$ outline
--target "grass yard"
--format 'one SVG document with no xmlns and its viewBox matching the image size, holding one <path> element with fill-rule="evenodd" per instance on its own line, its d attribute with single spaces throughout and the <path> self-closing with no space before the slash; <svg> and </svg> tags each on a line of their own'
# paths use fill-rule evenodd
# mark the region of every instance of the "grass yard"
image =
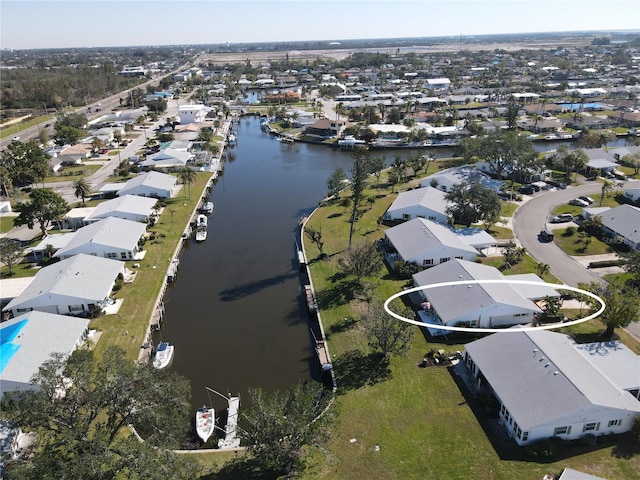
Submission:
<svg viewBox="0 0 640 480">
<path fill-rule="evenodd" d="M 13 216 L 7 216 L 3 215 L 1 216 L 0 217 L 0 233 L 7 233 L 11 230 L 12 230 L 14 226 L 13 221 L 15 217 Z"/>
<path fill-rule="evenodd" d="M 609 253 L 613 251 L 610 245 L 593 236 L 587 234 L 583 237 L 579 231 L 574 227 L 567 227 L 569 228 L 555 230 L 554 241 L 556 245 L 569 255 L 573 256 L 590 255 L 595 255 Z"/>
<path fill-rule="evenodd" d="M 45 178 L 43 182 L 46 183 L 68 181 L 74 181 L 79 179 L 88 177 L 100 169 L 102 165 L 91 164 L 87 165 L 84 165 L 72 167 L 66 167 L 54 175 Z"/>
<path fill-rule="evenodd" d="M 464 344 L 454 340 L 439 344 L 417 327 L 406 357 L 392 357 L 388 362 L 370 350 L 363 330 L 358 323 L 362 304 L 353 296 L 349 280 L 336 276 L 338 258 L 348 245 L 349 225 L 347 212 L 335 202 L 329 202 L 318 209 L 309 220 L 307 226 L 321 231 L 326 259 L 318 260 L 319 250 L 305 237 L 304 244 L 338 382 L 338 391 L 336 403 L 337 424 L 327 449 L 312 451 L 301 479 L 373 478 L 378 479 L 540 479 L 547 473 L 558 474 L 566 466 L 612 480 L 640 479 L 640 455 L 628 444 L 593 447 L 571 452 L 570 456 L 554 462 L 534 462 L 526 458 L 512 443 L 493 433 L 496 422 L 486 418 L 480 405 L 460 388 L 456 377 L 445 367 L 418 368 L 417 364 L 430 349 L 443 349 L 449 353 L 464 349 Z M 371 210 L 365 212 L 357 223 L 353 243 L 372 242 L 383 237 L 384 228 L 377 221 L 396 196 L 387 190 L 376 189 L 366 193 L 376 195 L 378 200 Z M 401 290 L 405 282 L 393 279 L 384 269 L 381 274 L 368 280 L 376 283 L 380 301 Z M 527 255 L 521 262 L 505 273 L 535 272 L 535 260 Z M 502 265 L 502 258 L 486 258 L 482 263 Z M 555 282 L 555 278 L 546 273 L 545 280 Z"/>
</svg>

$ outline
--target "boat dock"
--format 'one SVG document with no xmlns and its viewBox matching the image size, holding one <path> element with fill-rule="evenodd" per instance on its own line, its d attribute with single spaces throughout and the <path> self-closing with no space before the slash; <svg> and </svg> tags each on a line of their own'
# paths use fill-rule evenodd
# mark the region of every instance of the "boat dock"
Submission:
<svg viewBox="0 0 640 480">
<path fill-rule="evenodd" d="M 312 285 L 304 285 L 305 291 L 307 307 L 309 314 L 314 314 L 318 309 L 317 301 L 316 300 L 315 295 L 311 286 Z"/>
<path fill-rule="evenodd" d="M 230 449 L 239 447 L 240 443 L 240 440 L 237 436 L 237 428 L 240 397 L 228 397 L 228 409 L 227 422 L 225 428 L 225 437 L 217 442 L 219 449 Z"/>
</svg>

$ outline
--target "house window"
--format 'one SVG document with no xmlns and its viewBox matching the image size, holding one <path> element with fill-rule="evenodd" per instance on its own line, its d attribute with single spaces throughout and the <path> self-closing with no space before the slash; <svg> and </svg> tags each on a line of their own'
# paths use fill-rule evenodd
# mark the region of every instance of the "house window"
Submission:
<svg viewBox="0 0 640 480">
<path fill-rule="evenodd" d="M 525 316 L 528 314 L 526 313 L 516 313 L 518 314 L 513 314 L 514 319 L 516 317 L 520 317 Z"/>
<path fill-rule="evenodd" d="M 463 260 L 463 257 L 461 256 L 457 256 L 453 258 L 457 259 L 462 260 Z"/>
<path fill-rule="evenodd" d="M 450 260 L 450 257 L 444 257 L 440 258 L 439 264 L 440 263 L 442 263 L 446 262 Z"/>
<path fill-rule="evenodd" d="M 529 433 L 530 432 L 527 431 L 523 432 L 522 437 L 522 441 L 527 441 L 528 439 Z"/>
<path fill-rule="evenodd" d="M 411 219 L 411 215 L 406 213 L 402 215 L 403 219 L 405 220 L 409 220 Z"/>
<path fill-rule="evenodd" d="M 618 426 L 622 425 L 622 421 L 621 419 L 617 419 L 615 420 L 610 420 L 608 423 L 608 427 L 611 427 Z"/>
<path fill-rule="evenodd" d="M 556 427 L 554 430 L 554 436 L 561 435 L 566 435 L 570 434 L 571 430 L 571 426 L 562 426 L 560 427 Z"/>
<path fill-rule="evenodd" d="M 106 258 L 110 258 L 113 259 L 117 258 L 117 253 L 113 252 L 110 252 L 106 253 Z"/>
<path fill-rule="evenodd" d="M 122 260 L 123 259 L 126 260 L 127 258 L 127 252 L 121 252 L 120 256 Z"/>
<path fill-rule="evenodd" d="M 76 304 L 74 305 L 69 305 L 68 307 L 70 312 L 84 311 L 84 306 L 81 304 Z"/>
<path fill-rule="evenodd" d="M 598 422 L 592 422 L 584 424 L 583 431 L 584 432 L 591 431 L 595 431 L 599 430 L 600 423 Z"/>
<path fill-rule="evenodd" d="M 17 313 L 22 313 L 29 312 L 33 310 L 33 308 L 29 307 L 27 308 L 20 308 L 16 309 Z"/>
<path fill-rule="evenodd" d="M 430 216 L 429 215 L 428 220 L 436 222 L 434 221 L 436 221 L 436 217 L 434 216 Z"/>
<path fill-rule="evenodd" d="M 434 260 L 432 259 L 423 259 L 423 266 L 430 266 L 434 264 Z"/>
</svg>

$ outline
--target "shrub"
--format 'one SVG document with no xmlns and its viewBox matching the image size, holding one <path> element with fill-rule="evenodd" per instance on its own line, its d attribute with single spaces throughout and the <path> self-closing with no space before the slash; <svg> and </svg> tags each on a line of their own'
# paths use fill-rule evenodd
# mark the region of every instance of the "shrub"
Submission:
<svg viewBox="0 0 640 480">
<path fill-rule="evenodd" d="M 561 452 L 567 448 L 567 442 L 559 437 L 551 437 L 551 438 L 535 441 L 525 447 L 525 453 L 532 458 L 541 459 L 552 459 L 558 456 L 560 452 Z"/>
</svg>

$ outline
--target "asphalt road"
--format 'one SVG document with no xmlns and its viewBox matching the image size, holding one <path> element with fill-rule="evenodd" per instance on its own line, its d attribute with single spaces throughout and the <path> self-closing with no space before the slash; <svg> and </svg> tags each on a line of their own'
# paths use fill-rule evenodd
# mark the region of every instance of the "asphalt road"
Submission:
<svg viewBox="0 0 640 480">
<path fill-rule="evenodd" d="M 588 283 L 595 282 L 603 285 L 604 280 L 580 264 L 568 255 L 552 242 L 541 242 L 538 237 L 540 230 L 546 228 L 550 213 L 557 205 L 564 204 L 572 199 L 583 195 L 587 196 L 601 192 L 601 183 L 595 182 L 561 190 L 541 192 L 525 203 L 516 211 L 513 221 L 514 234 L 522 246 L 526 248 L 528 253 L 539 262 L 549 264 L 552 273 L 566 284 L 575 287 L 579 283 Z M 640 341 L 640 322 L 635 322 L 625 329 Z M 566 223 L 562 226 L 571 225 Z"/>
</svg>

